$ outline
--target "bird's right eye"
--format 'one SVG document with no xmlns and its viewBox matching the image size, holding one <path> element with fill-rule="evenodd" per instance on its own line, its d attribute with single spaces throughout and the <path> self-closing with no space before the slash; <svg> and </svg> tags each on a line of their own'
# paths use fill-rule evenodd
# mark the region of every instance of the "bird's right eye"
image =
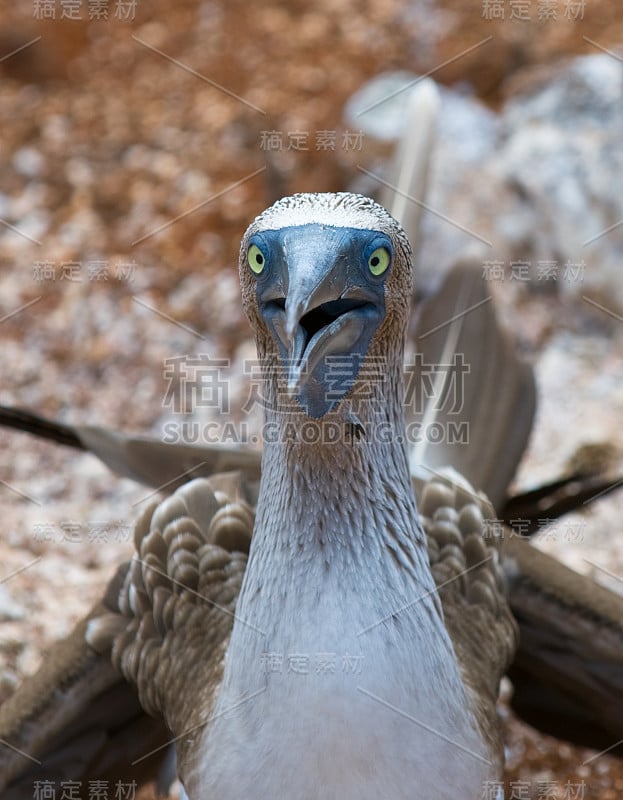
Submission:
<svg viewBox="0 0 623 800">
<path fill-rule="evenodd" d="M 254 274 L 259 275 L 263 272 L 266 263 L 266 259 L 259 247 L 253 243 L 249 248 L 247 258 L 250 269 Z"/>
</svg>

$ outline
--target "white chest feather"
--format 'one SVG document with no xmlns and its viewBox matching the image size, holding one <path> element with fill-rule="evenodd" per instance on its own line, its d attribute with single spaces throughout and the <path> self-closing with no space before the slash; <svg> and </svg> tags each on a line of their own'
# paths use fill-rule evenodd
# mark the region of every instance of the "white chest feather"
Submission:
<svg viewBox="0 0 623 800">
<path fill-rule="evenodd" d="M 246 591 L 228 654 L 225 679 L 211 721 L 205 728 L 196 767 L 186 779 L 190 800 L 241 797 L 251 800 L 356 800 L 388 799 L 471 800 L 481 796 L 484 781 L 493 777 L 483 743 L 465 703 L 465 696 L 452 649 L 430 596 L 418 601 L 419 589 L 414 585 L 410 607 L 378 586 L 365 582 L 355 585 L 339 570 L 308 566 L 307 574 L 294 581 L 283 595 L 271 599 L 269 615 L 262 592 Z M 383 570 L 377 565 L 375 580 L 383 583 Z"/>
</svg>

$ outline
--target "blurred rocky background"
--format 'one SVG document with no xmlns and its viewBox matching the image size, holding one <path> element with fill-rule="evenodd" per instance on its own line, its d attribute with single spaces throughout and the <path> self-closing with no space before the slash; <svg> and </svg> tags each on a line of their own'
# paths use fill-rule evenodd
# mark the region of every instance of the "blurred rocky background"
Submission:
<svg viewBox="0 0 623 800">
<path fill-rule="evenodd" d="M 30 407 L 63 420 L 159 433 L 191 403 L 196 423 L 232 421 L 233 438 L 248 439 L 259 417 L 253 402 L 253 349 L 238 298 L 237 253 L 240 235 L 253 216 L 284 193 L 352 188 L 376 194 L 388 175 L 388 160 L 402 127 L 404 98 L 418 77 L 429 73 L 441 87 L 442 106 L 418 251 L 418 293 L 430 292 L 453 262 L 475 261 L 493 288 L 500 312 L 536 369 L 540 403 L 532 441 L 516 482 L 524 489 L 594 460 L 618 464 L 623 452 L 623 193 L 623 11 L 613 0 L 400 0 L 244 3 L 239 0 L 49 0 L 1 1 L 0 22 L 0 403 Z M 46 643 L 65 634 L 95 599 L 117 563 L 131 552 L 131 526 L 149 492 L 111 474 L 92 458 L 0 431 L 0 702 L 40 662 Z M 616 761 L 539 736 L 503 710 L 507 721 L 508 797 L 613 800 L 623 795 L 623 767 Z M 575 567 L 622 591 L 623 534 L 616 494 L 544 531 L 540 544 Z M 218 358 L 219 384 L 197 404 L 187 397 L 181 366 L 212 364 Z"/>
</svg>

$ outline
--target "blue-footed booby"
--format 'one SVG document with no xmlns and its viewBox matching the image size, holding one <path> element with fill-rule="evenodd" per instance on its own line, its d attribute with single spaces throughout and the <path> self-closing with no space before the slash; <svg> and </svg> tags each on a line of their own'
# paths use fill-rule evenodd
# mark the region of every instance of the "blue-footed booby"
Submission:
<svg viewBox="0 0 623 800">
<path fill-rule="evenodd" d="M 240 265 L 243 303 L 254 333 L 265 382 L 266 431 L 258 488 L 252 456 L 241 460 L 240 470 L 192 480 L 145 511 L 135 528 L 136 557 L 118 571 L 102 600 L 48 664 L 0 708 L 0 738 L 12 746 L 0 749 L 0 785 L 8 798 L 23 798 L 34 777 L 24 751 L 41 760 L 37 778 L 137 775 L 164 751 L 153 737 L 163 732 L 161 721 L 146 725 L 142 710 L 165 722 L 177 752 L 177 771 L 188 798 L 393 799 L 476 800 L 502 777 L 503 750 L 496 704 L 499 682 L 516 652 L 518 630 L 509 607 L 500 555 L 500 535 L 487 500 L 463 479 L 450 473 L 417 483 L 417 504 L 408 459 L 402 401 L 403 352 L 412 280 L 411 249 L 402 228 L 380 205 L 358 194 L 299 194 L 277 202 L 253 222 L 241 240 Z M 118 462 L 123 459 L 117 440 L 82 431 Z M 512 561 L 520 587 L 528 569 L 519 550 Z M 600 595 L 594 607 L 606 619 L 610 608 Z M 223 459 L 235 467 L 235 454 Z"/>
</svg>

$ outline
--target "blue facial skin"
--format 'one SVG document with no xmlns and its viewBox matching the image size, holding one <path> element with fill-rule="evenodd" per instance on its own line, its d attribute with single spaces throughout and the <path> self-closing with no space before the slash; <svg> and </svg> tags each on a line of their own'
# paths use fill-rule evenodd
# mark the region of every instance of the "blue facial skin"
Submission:
<svg viewBox="0 0 623 800">
<path fill-rule="evenodd" d="M 374 334 L 385 316 L 385 282 L 392 268 L 393 248 L 390 237 L 378 231 L 343 227 L 335 227 L 313 223 L 254 234 L 249 241 L 249 248 L 257 245 L 263 258 L 262 271 L 256 278 L 258 307 L 274 337 L 289 380 L 290 389 L 309 416 L 318 420 L 334 408 L 353 386 Z M 387 250 L 390 257 L 389 267 L 379 277 L 372 274 L 368 261 L 378 247 Z"/>
</svg>

